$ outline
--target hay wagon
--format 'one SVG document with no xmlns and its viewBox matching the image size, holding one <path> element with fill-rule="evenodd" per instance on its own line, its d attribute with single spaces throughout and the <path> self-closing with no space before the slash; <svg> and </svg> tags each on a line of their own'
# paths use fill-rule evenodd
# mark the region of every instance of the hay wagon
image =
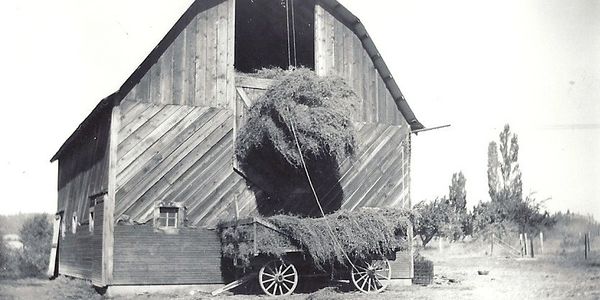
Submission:
<svg viewBox="0 0 600 300">
<path fill-rule="evenodd" d="M 275 225 L 260 217 L 254 217 L 235 221 L 227 222 L 220 224 L 224 256 L 233 259 L 233 264 L 238 270 L 242 270 L 243 277 L 212 293 L 216 294 L 236 287 L 256 278 L 261 289 L 266 294 L 272 296 L 283 296 L 292 294 L 296 288 L 300 277 L 330 277 L 330 279 L 345 282 L 351 282 L 356 289 L 364 293 L 377 293 L 383 291 L 391 281 L 391 266 L 387 257 L 372 257 L 368 259 L 357 259 L 347 256 L 349 264 L 332 263 L 326 268 L 318 268 L 302 248 L 298 247 L 287 234 L 283 232 Z"/>
</svg>

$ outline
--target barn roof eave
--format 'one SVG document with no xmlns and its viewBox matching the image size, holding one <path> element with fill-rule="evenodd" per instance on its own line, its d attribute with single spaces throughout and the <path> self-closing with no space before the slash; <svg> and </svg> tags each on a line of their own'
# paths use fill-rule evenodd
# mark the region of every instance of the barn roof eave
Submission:
<svg viewBox="0 0 600 300">
<path fill-rule="evenodd" d="M 49 162 L 57 161 L 71 145 L 72 143 L 76 141 L 83 130 L 88 127 L 90 123 L 96 121 L 96 117 L 107 109 L 111 109 L 115 104 L 115 100 L 118 93 L 114 93 L 101 100 L 85 119 L 78 126 L 75 130 L 67 139 L 61 146 L 58 150 L 52 157 Z"/>
<path fill-rule="evenodd" d="M 397 84 L 393 78 L 390 71 L 363 24 L 359 21 L 361 20 L 336 0 L 318 0 L 328 11 L 334 15 L 356 34 L 359 38 L 368 54 L 373 62 L 375 67 L 381 75 L 395 102 L 398 108 L 408 123 L 412 131 L 425 128 L 418 120 L 409 105 Z"/>
</svg>

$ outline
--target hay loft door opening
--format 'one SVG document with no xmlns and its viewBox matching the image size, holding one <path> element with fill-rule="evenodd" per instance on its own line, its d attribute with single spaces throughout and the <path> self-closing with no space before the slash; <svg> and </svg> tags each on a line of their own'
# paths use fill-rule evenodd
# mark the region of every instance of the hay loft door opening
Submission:
<svg viewBox="0 0 600 300">
<path fill-rule="evenodd" d="M 314 12 L 315 2 L 311 0 L 236 0 L 235 41 L 235 67 L 238 71 L 249 73 L 265 68 L 278 67 L 286 70 L 290 66 L 302 66 L 313 69 L 315 64 L 314 53 Z"/>
</svg>

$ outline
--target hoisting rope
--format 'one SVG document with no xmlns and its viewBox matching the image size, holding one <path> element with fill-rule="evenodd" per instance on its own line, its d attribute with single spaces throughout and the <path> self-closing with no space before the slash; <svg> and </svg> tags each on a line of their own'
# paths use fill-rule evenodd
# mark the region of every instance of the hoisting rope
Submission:
<svg viewBox="0 0 600 300">
<path fill-rule="evenodd" d="M 287 33 L 287 48 L 288 62 L 288 66 L 292 66 L 291 51 L 290 31 L 290 29 L 289 6 L 289 0 L 287 0 L 285 1 L 286 11 L 286 21 L 287 27 L 286 25 Z"/>
<path fill-rule="evenodd" d="M 294 66 L 297 67 L 297 56 L 296 37 L 295 18 L 294 0 L 291 0 L 291 5 L 292 25 L 292 33 L 294 56 Z"/>
<path fill-rule="evenodd" d="M 294 0 L 289 0 L 285 0 L 286 12 L 287 36 L 287 47 L 288 63 L 288 67 L 292 66 L 297 67 L 297 57 L 296 36 L 295 19 Z M 292 62 L 292 47 L 293 49 L 293 65 Z M 290 36 L 290 23 L 291 25 L 291 39 Z M 290 12 L 291 14 L 291 21 L 290 18 Z M 290 1 L 292 2 L 290 7 Z"/>
<path fill-rule="evenodd" d="M 354 270 L 358 273 L 358 270 L 341 245 L 341 244 L 335 235 L 331 226 L 325 217 L 324 211 L 318 196 L 315 189 L 311 178 L 304 159 L 302 154 L 301 147 L 297 135 L 293 119 L 290 118 L 291 127 L 292 133 L 294 136 L 295 143 L 299 153 L 301 163 L 305 172 L 308 181 L 314 196 L 317 204 L 322 216 L 325 223 L 334 242 L 334 245 L 338 247 L 344 256 L 348 261 Z"/>
</svg>

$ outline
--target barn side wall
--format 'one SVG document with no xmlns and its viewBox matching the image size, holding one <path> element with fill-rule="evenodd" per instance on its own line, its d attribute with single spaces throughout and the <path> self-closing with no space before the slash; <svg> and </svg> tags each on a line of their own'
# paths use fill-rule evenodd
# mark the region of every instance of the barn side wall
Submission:
<svg viewBox="0 0 600 300">
<path fill-rule="evenodd" d="M 149 56 L 152 63 L 150 69 L 140 78 L 136 78 L 140 81 L 125 96 L 125 100 L 136 101 L 159 104 L 172 104 L 196 106 L 207 106 L 223 108 L 229 107 L 234 95 L 234 47 L 235 19 L 234 15 L 235 5 L 233 0 L 208 0 L 195 2 L 161 43 L 167 46 L 166 50 L 161 54 L 159 50 Z"/>
<path fill-rule="evenodd" d="M 94 227 L 93 233 L 88 230 L 90 197 L 107 191 L 108 181 L 108 151 L 110 112 L 98 115 L 97 121 L 82 134 L 78 144 L 74 146 L 59 158 L 58 191 L 58 212 L 62 212 L 62 220 L 64 224 L 64 230 L 59 237 L 58 268 L 60 274 L 82 278 L 91 279 L 95 282 L 100 282 L 102 257 L 103 203 L 98 203 L 95 208 Z M 77 216 L 78 223 L 75 234 L 73 233 L 72 220 L 73 216 Z"/>
<path fill-rule="evenodd" d="M 115 225 L 114 264 L 113 285 L 142 284 L 162 285 L 171 284 L 216 284 L 223 283 L 221 268 L 221 252 L 220 241 L 215 231 L 198 228 L 180 228 L 175 232 L 167 232 L 153 228 L 152 224 L 147 225 Z"/>
<path fill-rule="evenodd" d="M 233 116 L 231 110 L 211 107 L 202 107 L 175 105 L 161 105 L 126 101 L 121 104 L 122 119 L 119 135 L 115 216 L 116 220 L 125 215 L 138 222 L 144 223 L 152 219 L 154 204 L 159 201 L 179 202 L 187 207 L 187 217 L 189 224 L 197 226 L 214 226 L 222 216 L 228 214 L 234 200 L 249 197 L 252 193 L 248 190 L 246 181 L 233 170 Z"/>
<path fill-rule="evenodd" d="M 374 66 L 373 61 L 367 52 L 358 36 L 348 27 L 320 5 L 315 7 L 315 58 L 316 72 L 320 75 L 336 75 L 342 77 L 354 90 L 361 99 L 357 114 L 353 117 L 356 121 L 372 123 L 381 123 L 395 125 L 408 126 L 397 106 L 382 77 Z"/>
</svg>

